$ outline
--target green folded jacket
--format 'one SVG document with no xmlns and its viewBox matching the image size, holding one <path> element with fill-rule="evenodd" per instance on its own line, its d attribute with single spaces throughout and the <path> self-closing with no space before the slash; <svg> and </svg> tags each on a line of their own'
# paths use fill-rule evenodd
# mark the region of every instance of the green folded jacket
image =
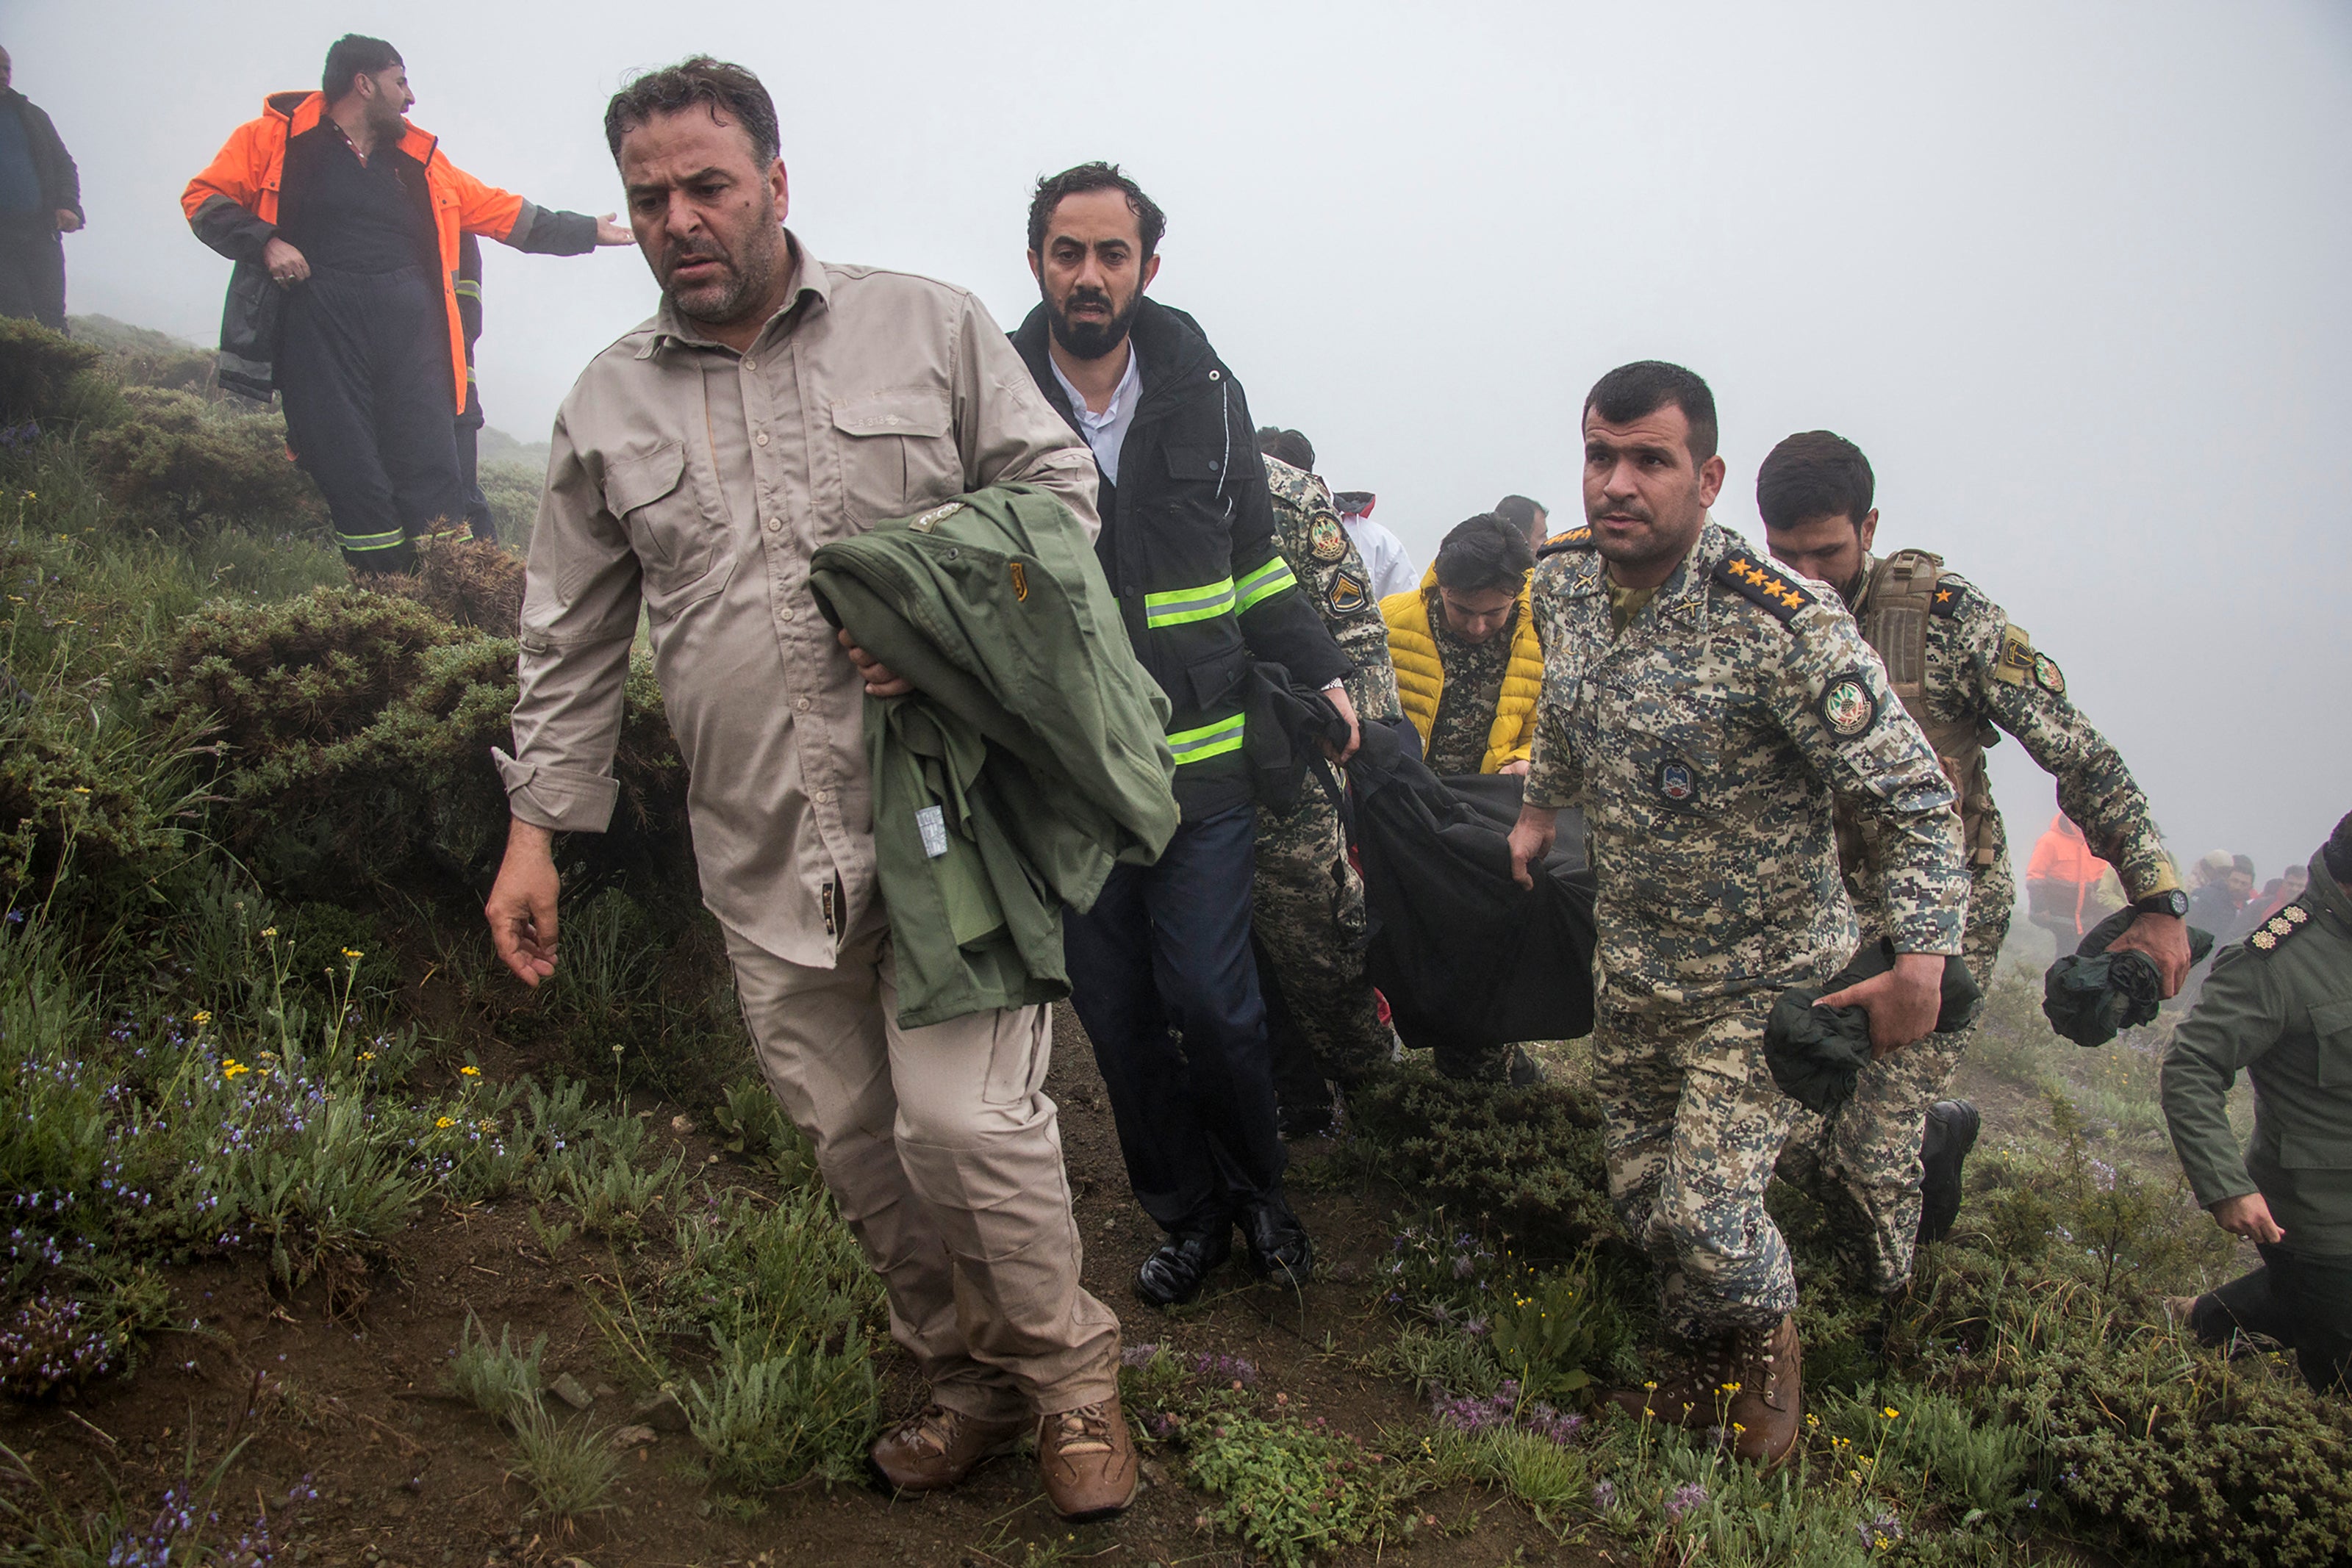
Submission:
<svg viewBox="0 0 2352 1568">
<path fill-rule="evenodd" d="M 1178 825 L 1165 698 L 1134 657 L 1108 583 L 1082 527 L 1055 497 L 1026 485 L 992 487 L 816 550 L 810 584 L 826 618 L 916 689 L 910 695 L 866 702 L 865 737 L 873 776 L 877 878 L 892 929 L 901 1027 L 921 1027 L 984 1010 L 1058 1000 L 1068 994 L 1060 909 L 1089 907 L 1115 862 L 1153 862 Z"/>
</svg>

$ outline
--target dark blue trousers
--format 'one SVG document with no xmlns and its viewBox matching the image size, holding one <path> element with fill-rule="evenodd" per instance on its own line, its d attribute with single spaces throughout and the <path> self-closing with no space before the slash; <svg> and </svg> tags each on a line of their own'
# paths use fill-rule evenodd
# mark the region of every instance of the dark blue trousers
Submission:
<svg viewBox="0 0 2352 1568">
<path fill-rule="evenodd" d="M 1287 1156 L 1277 1132 L 1265 1014 L 1250 939 L 1255 833 L 1255 808 L 1246 806 L 1180 827 L 1155 866 L 1118 865 L 1090 912 L 1066 917 L 1066 952 L 1076 1009 L 1089 1036 L 1109 1098 L 1133 1189 L 1146 1212 L 1169 1232 L 1209 1228 L 1230 1221 L 1251 1201 L 1277 1193 Z"/>
<path fill-rule="evenodd" d="M 318 272 L 290 289 L 275 366 L 292 450 L 328 501 L 338 544 L 353 570 L 403 573 L 414 569 L 413 539 L 463 518 L 467 497 L 459 468 L 446 315 L 437 287 L 420 267 L 362 276 Z"/>
</svg>

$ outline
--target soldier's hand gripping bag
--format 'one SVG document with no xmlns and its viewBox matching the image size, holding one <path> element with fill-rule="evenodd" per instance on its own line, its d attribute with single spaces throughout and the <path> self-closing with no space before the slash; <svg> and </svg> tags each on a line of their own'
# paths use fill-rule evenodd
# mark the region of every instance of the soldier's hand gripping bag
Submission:
<svg viewBox="0 0 2352 1568">
<path fill-rule="evenodd" d="M 1780 996 L 1767 1021 L 1764 1049 L 1768 1066 L 1780 1090 L 1817 1113 L 1828 1116 L 1853 1094 L 1861 1070 L 1872 1059 L 1868 1012 L 1857 1006 L 1819 1007 L 1817 999 L 1892 970 L 1895 956 L 1891 942 L 1883 938 L 1862 947 L 1845 967 L 1822 987 L 1791 987 Z M 1945 959 L 1936 1033 L 1948 1034 L 1968 1027 L 1982 1009 L 1983 997 L 1963 962 L 1955 956 Z"/>
<path fill-rule="evenodd" d="M 2110 915 L 2084 936 L 2074 953 L 2062 956 L 2046 971 L 2042 1011 L 2054 1032 L 2085 1048 L 2100 1047 L 2114 1040 L 2121 1030 L 2153 1021 L 2162 999 L 2160 976 L 2152 959 L 2135 949 L 2111 953 L 2107 949 L 2137 919 L 2137 912 L 2127 907 Z M 2193 926 L 2188 929 L 2192 966 L 2209 956 L 2215 941 L 2210 933 Z"/>
</svg>

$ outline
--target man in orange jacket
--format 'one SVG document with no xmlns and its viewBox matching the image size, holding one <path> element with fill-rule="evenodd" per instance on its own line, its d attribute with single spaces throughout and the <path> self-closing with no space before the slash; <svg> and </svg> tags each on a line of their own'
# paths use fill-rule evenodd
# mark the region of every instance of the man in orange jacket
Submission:
<svg viewBox="0 0 2352 1568">
<path fill-rule="evenodd" d="M 223 324 L 221 382 L 264 400 L 273 389 L 283 395 L 290 449 L 325 494 L 346 562 L 357 572 L 402 572 L 413 567 L 415 538 L 467 512 L 454 422 L 466 402 L 467 361 L 455 296 L 461 234 L 483 235 L 526 251 L 565 256 L 633 243 L 630 232 L 611 220 L 547 210 L 473 179 L 442 155 L 436 139 L 404 118 L 415 101 L 399 53 L 384 41 L 348 34 L 329 49 L 320 92 L 271 94 L 260 117 L 239 127 L 184 193 L 183 207 L 198 238 L 236 263 Z"/>
</svg>

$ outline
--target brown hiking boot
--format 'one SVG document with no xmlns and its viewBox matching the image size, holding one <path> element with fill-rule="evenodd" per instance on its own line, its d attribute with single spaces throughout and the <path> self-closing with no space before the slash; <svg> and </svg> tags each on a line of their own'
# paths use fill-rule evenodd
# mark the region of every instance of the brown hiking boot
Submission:
<svg viewBox="0 0 2352 1568">
<path fill-rule="evenodd" d="M 1741 1329 L 1730 1338 L 1730 1375 L 1726 1381 L 1729 1400 L 1723 1422 L 1732 1434 L 1736 1455 L 1770 1469 L 1784 1461 L 1795 1448 L 1802 1418 L 1801 1352 L 1792 1315 L 1785 1315 L 1773 1329 Z"/>
<path fill-rule="evenodd" d="M 903 1491 L 922 1492 L 956 1486 L 984 1460 L 1013 1451 L 1025 1431 L 1025 1420 L 984 1421 L 933 1403 L 885 1434 L 869 1448 L 869 1462 L 890 1486 Z"/>
<path fill-rule="evenodd" d="M 1719 1423 L 1727 1396 L 1720 1386 L 1731 1378 L 1727 1353 L 1727 1341 L 1702 1342 L 1671 1367 L 1662 1368 L 1663 1376 L 1638 1388 L 1612 1391 L 1608 1399 L 1630 1416 L 1688 1429 L 1701 1429 Z"/>
<path fill-rule="evenodd" d="M 1114 1515 L 1129 1506 L 1137 1487 L 1139 1462 L 1116 1395 L 1104 1401 L 1047 1415 L 1039 1419 L 1037 1437 L 1038 1464 L 1049 1502 L 1064 1519 L 1079 1522 Z"/>
</svg>

